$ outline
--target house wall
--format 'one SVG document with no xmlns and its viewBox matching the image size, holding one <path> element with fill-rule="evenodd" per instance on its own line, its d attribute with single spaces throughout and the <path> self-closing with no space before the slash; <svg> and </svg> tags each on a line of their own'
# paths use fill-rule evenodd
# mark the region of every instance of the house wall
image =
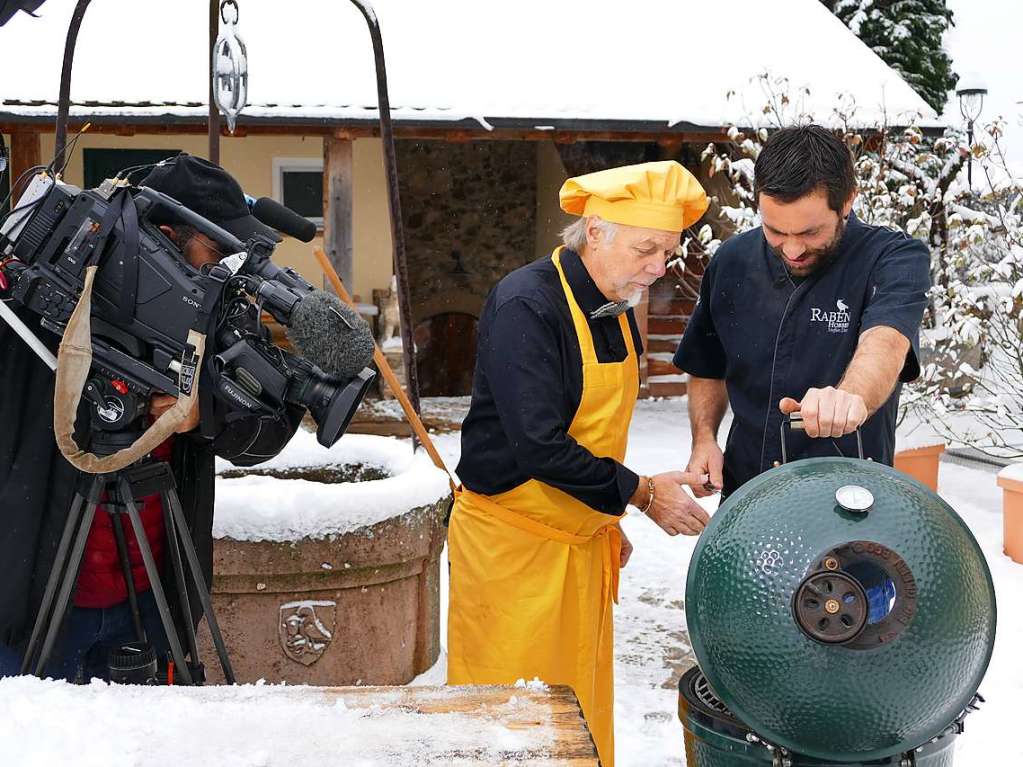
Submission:
<svg viewBox="0 0 1023 767">
<path fill-rule="evenodd" d="M 356 140 L 353 149 L 353 248 L 356 255 L 353 284 L 350 289 L 364 301 L 371 301 L 373 288 L 387 289 L 391 278 L 391 238 L 381 143 L 379 139 Z M 246 193 L 254 197 L 272 196 L 273 158 L 323 158 L 323 142 L 319 136 L 282 136 L 223 137 L 221 141 L 221 163 L 239 182 Z M 84 177 L 82 148 L 178 149 L 202 157 L 206 156 L 208 145 L 206 136 L 195 134 L 140 134 L 125 136 L 86 133 L 79 141 L 65 172 L 65 179 L 72 184 L 82 186 Z M 323 279 L 313 253 L 314 247 L 322 247 L 322 236 L 317 236 L 312 243 L 306 244 L 287 237 L 275 250 L 274 261 L 280 265 L 293 267 L 314 285 L 323 285 Z M 55 138 L 51 132 L 41 135 L 41 155 L 44 163 L 53 156 Z"/>
<path fill-rule="evenodd" d="M 568 175 L 553 141 L 538 141 L 536 145 L 537 156 L 535 258 L 547 257 L 561 241 L 560 231 L 572 221 L 574 217 L 561 211 L 559 202 L 558 193 Z"/>
<path fill-rule="evenodd" d="M 506 274 L 533 259 L 536 180 L 535 149 L 529 142 L 501 141 L 461 142 L 398 140 L 397 151 L 410 280 L 413 317 L 417 322 L 440 313 L 457 312 L 478 316 L 487 295 L 495 283 Z"/>
</svg>

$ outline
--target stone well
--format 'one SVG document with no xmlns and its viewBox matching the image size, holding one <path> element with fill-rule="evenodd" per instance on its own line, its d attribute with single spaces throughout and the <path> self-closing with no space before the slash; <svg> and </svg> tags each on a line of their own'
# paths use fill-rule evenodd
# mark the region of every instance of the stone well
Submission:
<svg viewBox="0 0 1023 767">
<path fill-rule="evenodd" d="M 301 430 L 280 456 L 256 468 L 238 469 L 218 463 L 214 553 L 213 604 L 238 682 L 268 681 L 318 685 L 402 685 L 433 666 L 439 655 L 439 561 L 445 538 L 444 520 L 450 499 L 446 478 L 422 453 L 413 456 L 408 442 L 367 435 L 347 435 L 329 451 L 321 447 L 310 433 Z M 210 682 L 224 681 L 217 657 L 204 626 L 200 650 Z"/>
</svg>

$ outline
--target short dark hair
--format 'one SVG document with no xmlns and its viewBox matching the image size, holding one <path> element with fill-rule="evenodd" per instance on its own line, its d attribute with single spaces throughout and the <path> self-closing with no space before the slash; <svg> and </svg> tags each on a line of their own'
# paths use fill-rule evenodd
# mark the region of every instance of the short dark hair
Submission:
<svg viewBox="0 0 1023 767">
<path fill-rule="evenodd" d="M 755 162 L 754 177 L 755 198 L 758 202 L 761 193 L 788 204 L 822 188 L 826 193 L 829 208 L 839 213 L 857 188 L 851 153 L 845 143 L 832 132 L 818 125 L 781 128 L 768 138 Z"/>
</svg>

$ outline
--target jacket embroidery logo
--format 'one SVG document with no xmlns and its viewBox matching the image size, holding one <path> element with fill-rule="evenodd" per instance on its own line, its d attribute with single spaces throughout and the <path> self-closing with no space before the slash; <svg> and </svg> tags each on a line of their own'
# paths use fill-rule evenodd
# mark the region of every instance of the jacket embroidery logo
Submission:
<svg viewBox="0 0 1023 767">
<path fill-rule="evenodd" d="M 841 298 L 836 301 L 836 310 L 832 311 L 826 311 L 816 307 L 811 307 L 811 322 L 816 323 L 825 323 L 829 333 L 844 333 L 848 331 L 851 323 L 851 317 L 848 306 Z"/>
<path fill-rule="evenodd" d="M 304 600 L 281 605 L 279 619 L 279 638 L 283 651 L 288 658 L 309 667 L 322 656 L 331 642 L 335 628 L 336 612 L 336 602 Z"/>
</svg>

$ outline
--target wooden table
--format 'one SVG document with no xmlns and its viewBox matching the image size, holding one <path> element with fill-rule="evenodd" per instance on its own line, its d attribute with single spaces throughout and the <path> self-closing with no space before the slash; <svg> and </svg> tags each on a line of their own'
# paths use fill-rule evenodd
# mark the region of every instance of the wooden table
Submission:
<svg viewBox="0 0 1023 767">
<path fill-rule="evenodd" d="M 184 765 L 227 765 L 253 767 L 293 767 L 300 764 L 327 767 L 474 767 L 504 765 L 535 767 L 598 767 L 598 758 L 575 696 L 569 687 L 520 686 L 408 687 L 353 687 L 337 688 L 279 685 L 258 685 L 187 687 L 147 687 L 97 684 L 78 686 L 26 677 L 0 678 L 0 761 L 4 764 L 102 764 L 108 767 L 180 767 Z"/>
<path fill-rule="evenodd" d="M 494 686 L 446 686 L 442 687 L 361 687 L 323 688 L 324 694 L 342 699 L 347 709 L 378 709 L 382 716 L 391 710 L 438 718 L 438 724 L 447 715 L 461 715 L 468 718 L 478 734 L 479 746 L 410 758 L 410 764 L 489 765 L 520 764 L 550 767 L 599 767 L 596 750 L 574 692 L 567 686 L 534 687 Z M 529 741 L 521 747 L 505 750 L 494 746 L 502 728 L 517 734 L 519 741 Z"/>
</svg>

